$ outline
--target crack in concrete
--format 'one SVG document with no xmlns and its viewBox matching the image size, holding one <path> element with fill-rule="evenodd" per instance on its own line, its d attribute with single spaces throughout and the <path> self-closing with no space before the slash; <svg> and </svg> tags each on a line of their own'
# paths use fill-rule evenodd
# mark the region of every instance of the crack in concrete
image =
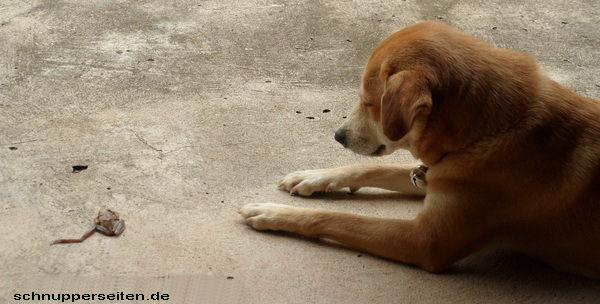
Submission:
<svg viewBox="0 0 600 304">
<path fill-rule="evenodd" d="M 163 150 L 155 147 L 150 144 L 142 137 L 138 134 L 132 129 L 129 129 L 136 137 L 138 140 L 151 149 L 162 154 Z"/>
<path fill-rule="evenodd" d="M 5 146 L 16 145 L 20 144 L 36 142 L 41 141 L 47 141 L 44 139 L 34 139 L 32 140 L 28 140 L 24 141 L 14 142 L 6 144 L 0 144 L 0 146 Z"/>
<path fill-rule="evenodd" d="M 183 146 L 175 148 L 175 149 L 163 152 L 163 156 L 164 155 L 171 153 L 180 151 L 186 148 L 192 148 L 197 146 L 191 145 L 185 145 L 187 146 Z"/>
<path fill-rule="evenodd" d="M 154 146 L 148 143 L 145 139 L 132 129 L 127 129 L 132 132 L 138 140 L 146 146 L 154 151 L 158 152 L 159 154 L 157 157 L 162 160 L 164 156 L 168 154 L 180 151 L 186 148 L 188 148 L 197 147 L 193 145 L 187 145 L 174 148 L 175 149 L 165 151 Z"/>
</svg>

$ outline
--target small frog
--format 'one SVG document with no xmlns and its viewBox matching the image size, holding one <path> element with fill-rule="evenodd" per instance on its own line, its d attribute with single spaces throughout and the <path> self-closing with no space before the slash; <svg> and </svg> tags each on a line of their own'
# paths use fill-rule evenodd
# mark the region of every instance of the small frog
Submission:
<svg viewBox="0 0 600 304">
<path fill-rule="evenodd" d="M 81 238 L 77 239 L 61 239 L 54 241 L 51 245 L 57 244 L 72 243 L 78 243 L 82 242 L 92 235 L 96 231 L 103 234 L 107 236 L 117 236 L 121 234 L 125 229 L 125 225 L 124 221 L 119 219 L 117 213 L 109 209 L 106 209 L 99 212 L 94 224 Z"/>
</svg>

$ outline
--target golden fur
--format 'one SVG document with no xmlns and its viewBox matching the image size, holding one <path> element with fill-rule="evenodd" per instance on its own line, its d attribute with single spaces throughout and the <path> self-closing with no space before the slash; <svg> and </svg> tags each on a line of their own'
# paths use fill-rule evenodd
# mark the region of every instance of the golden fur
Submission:
<svg viewBox="0 0 600 304">
<path fill-rule="evenodd" d="M 524 53 L 498 48 L 442 23 L 423 22 L 398 31 L 382 42 L 374 51 L 364 71 L 359 103 L 340 130 L 346 147 L 360 154 L 379 155 L 389 154 L 400 148 L 407 149 L 429 167 L 426 189 L 417 189 L 409 181 L 410 165 L 353 165 L 339 168 L 293 172 L 283 178 L 278 187 L 293 193 L 303 195 L 349 187 L 353 190 L 367 186 L 425 195 L 423 210 L 414 220 L 382 219 L 325 210 L 307 209 L 269 203 L 245 205 L 240 211 L 249 225 L 260 230 L 284 230 L 311 237 L 328 238 L 350 247 L 402 262 L 417 265 L 431 272 L 442 271 L 458 260 L 484 248 L 507 247 L 538 257 L 559 268 L 593 277 L 600 277 L 600 102 L 578 95 L 540 73 L 534 61 Z"/>
</svg>

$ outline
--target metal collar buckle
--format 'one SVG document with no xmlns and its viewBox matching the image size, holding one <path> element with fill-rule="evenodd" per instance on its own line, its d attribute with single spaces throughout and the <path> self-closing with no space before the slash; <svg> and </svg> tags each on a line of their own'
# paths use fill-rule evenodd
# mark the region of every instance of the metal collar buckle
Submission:
<svg viewBox="0 0 600 304">
<path fill-rule="evenodd" d="M 427 184 L 426 177 L 426 172 L 428 171 L 428 167 L 424 165 L 418 165 L 410 171 L 410 178 L 413 185 L 419 188 L 425 188 Z"/>
</svg>

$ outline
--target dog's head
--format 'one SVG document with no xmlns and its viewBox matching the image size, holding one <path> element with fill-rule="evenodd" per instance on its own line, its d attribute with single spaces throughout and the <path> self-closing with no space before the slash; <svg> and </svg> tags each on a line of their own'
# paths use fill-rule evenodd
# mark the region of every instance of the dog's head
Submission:
<svg viewBox="0 0 600 304">
<path fill-rule="evenodd" d="M 353 111 L 349 118 L 338 130 L 335 134 L 335 139 L 349 149 L 359 154 L 377 156 L 389 154 L 401 148 L 410 150 L 411 140 L 419 136 L 426 124 L 432 108 L 431 92 L 429 88 L 429 81 L 424 71 L 410 70 L 396 71 L 384 70 L 379 77 L 378 83 L 363 84 L 360 95 L 360 101 Z"/>
<path fill-rule="evenodd" d="M 468 147 L 484 137 L 513 124 L 524 116 L 536 91 L 537 68 L 526 54 L 508 50 L 498 49 L 474 37 L 442 23 L 423 22 L 396 32 L 379 44 L 369 59 L 364 71 L 360 91 L 360 101 L 347 120 L 335 133 L 335 139 L 347 148 L 359 154 L 376 156 L 389 154 L 401 148 L 409 150 L 415 158 L 420 158 L 425 164 L 433 164 L 449 153 Z"/>
<path fill-rule="evenodd" d="M 363 74 L 360 92 L 360 101 L 347 120 L 335 133 L 335 139 L 347 148 L 359 154 L 377 156 L 389 154 L 400 148 L 406 149 L 412 152 L 411 145 L 422 133 L 426 125 L 432 109 L 432 87 L 435 83 L 435 76 L 426 65 L 421 63 L 418 51 L 412 43 L 417 34 L 404 30 L 393 35 L 381 43 L 375 50 L 371 56 Z"/>
</svg>

